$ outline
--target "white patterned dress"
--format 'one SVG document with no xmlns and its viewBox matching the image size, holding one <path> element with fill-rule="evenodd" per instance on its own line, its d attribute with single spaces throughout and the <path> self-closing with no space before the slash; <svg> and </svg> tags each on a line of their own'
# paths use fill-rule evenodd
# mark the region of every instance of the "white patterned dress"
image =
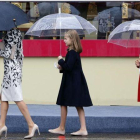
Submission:
<svg viewBox="0 0 140 140">
<path fill-rule="evenodd" d="M 22 73 L 23 57 L 22 39 L 21 32 L 17 29 L 12 29 L 9 31 L 7 31 L 7 33 L 3 41 L 4 41 L 5 46 L 4 50 L 1 50 L 0 48 L 0 57 L 1 55 L 4 59 L 4 74 L 3 81 L 1 87 L 1 100 L 4 101 L 21 101 L 23 100 L 22 93 L 21 85 L 22 81 Z M 15 48 L 14 51 L 12 59 L 11 57 L 13 49 L 13 47 Z"/>
</svg>

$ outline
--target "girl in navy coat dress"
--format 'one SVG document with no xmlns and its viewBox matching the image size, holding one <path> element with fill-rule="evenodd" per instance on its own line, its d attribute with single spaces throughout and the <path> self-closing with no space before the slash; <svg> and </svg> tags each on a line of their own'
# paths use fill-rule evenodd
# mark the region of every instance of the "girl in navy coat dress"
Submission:
<svg viewBox="0 0 140 140">
<path fill-rule="evenodd" d="M 58 59 L 58 68 L 63 75 L 61 84 L 57 100 L 57 105 L 60 105 L 61 107 L 61 120 L 60 125 L 58 128 L 54 129 L 50 129 L 49 132 L 57 134 L 61 134 L 64 135 L 65 133 L 65 125 L 67 114 L 67 106 L 72 106 L 76 107 L 80 120 L 81 127 L 79 131 L 70 134 L 75 135 L 88 135 L 87 129 L 86 128 L 85 115 L 83 107 L 85 107 L 92 106 L 92 102 L 90 97 L 88 88 L 86 80 L 82 69 L 81 62 L 80 54 L 82 51 L 82 47 L 81 45 L 79 36 L 75 30 L 69 30 L 69 31 L 65 33 L 64 40 L 65 43 L 68 48 L 68 51 L 65 60 L 63 60 L 62 56 L 59 56 Z"/>
</svg>

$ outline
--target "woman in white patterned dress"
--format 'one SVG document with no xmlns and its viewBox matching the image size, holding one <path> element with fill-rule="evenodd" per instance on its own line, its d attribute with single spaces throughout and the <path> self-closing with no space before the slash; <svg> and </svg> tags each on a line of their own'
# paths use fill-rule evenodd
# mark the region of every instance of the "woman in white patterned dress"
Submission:
<svg viewBox="0 0 140 140">
<path fill-rule="evenodd" d="M 32 120 L 27 107 L 23 100 L 22 93 L 21 85 L 22 81 L 22 73 L 23 57 L 22 38 L 20 30 L 19 30 L 16 28 L 15 28 L 8 31 L 7 31 L 3 41 L 4 45 L 4 50 L 0 49 L 0 57 L 1 55 L 4 59 L 4 76 L 1 88 L 1 109 L 0 128 L 0 136 L 5 130 L 5 137 L 7 134 L 7 127 L 5 126 L 5 122 L 8 109 L 9 106 L 8 101 L 14 101 L 17 105 L 25 118 L 28 124 L 29 130 L 29 135 L 24 137 L 25 138 L 29 138 L 33 137 L 36 130 L 39 132 L 38 126 L 35 124 L 34 124 L 33 120 Z"/>
</svg>

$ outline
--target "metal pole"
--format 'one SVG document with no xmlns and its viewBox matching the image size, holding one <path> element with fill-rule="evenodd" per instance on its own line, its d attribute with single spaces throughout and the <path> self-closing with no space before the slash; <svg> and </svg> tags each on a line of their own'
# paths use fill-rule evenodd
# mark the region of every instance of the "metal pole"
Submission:
<svg viewBox="0 0 140 140">
<path fill-rule="evenodd" d="M 60 16 L 61 12 L 61 8 L 59 8 L 59 12 L 60 22 L 60 56 L 61 54 L 61 48 L 62 50 L 61 41 L 61 14 Z"/>
</svg>

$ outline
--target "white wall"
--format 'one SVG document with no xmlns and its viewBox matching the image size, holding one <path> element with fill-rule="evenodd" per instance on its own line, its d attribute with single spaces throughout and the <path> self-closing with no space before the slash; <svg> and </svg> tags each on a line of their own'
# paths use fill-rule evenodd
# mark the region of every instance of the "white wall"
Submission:
<svg viewBox="0 0 140 140">
<path fill-rule="evenodd" d="M 89 88 L 91 97 L 94 105 L 140 105 L 137 101 L 137 90 L 138 84 L 139 72 L 134 63 L 137 58 L 131 57 L 91 57 L 86 58 L 82 57 L 82 61 L 83 69 Z M 29 104 L 55 104 L 61 81 L 62 74 L 59 74 L 58 70 L 53 66 L 57 59 L 58 58 L 28 58 L 24 58 L 23 73 L 23 82 L 22 84 L 24 101 Z M 0 82 L 3 78 L 3 61 L 0 57 Z"/>
</svg>

